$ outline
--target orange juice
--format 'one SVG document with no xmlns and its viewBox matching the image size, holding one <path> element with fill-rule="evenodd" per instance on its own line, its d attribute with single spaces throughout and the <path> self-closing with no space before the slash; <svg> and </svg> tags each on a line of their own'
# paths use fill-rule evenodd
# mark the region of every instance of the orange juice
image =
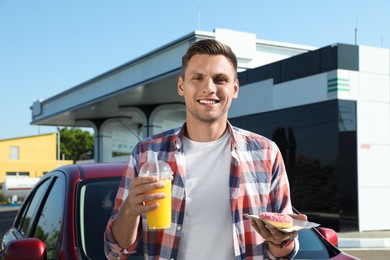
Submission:
<svg viewBox="0 0 390 260">
<path fill-rule="evenodd" d="M 158 208 L 155 209 L 146 213 L 147 221 L 149 230 L 150 229 L 160 229 L 169 228 L 171 225 L 171 179 L 167 180 L 160 180 L 165 183 L 165 187 L 161 189 L 157 189 L 150 192 L 151 193 L 155 193 L 160 192 L 165 193 L 166 197 L 164 199 L 154 200 L 147 203 L 145 204 L 150 204 L 156 202 L 160 203 L 159 204 Z"/>
</svg>

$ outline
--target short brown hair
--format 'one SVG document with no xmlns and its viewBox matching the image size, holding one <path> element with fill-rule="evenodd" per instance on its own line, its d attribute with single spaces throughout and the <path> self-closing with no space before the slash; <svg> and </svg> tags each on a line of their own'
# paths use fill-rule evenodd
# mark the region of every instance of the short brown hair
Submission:
<svg viewBox="0 0 390 260">
<path fill-rule="evenodd" d="M 182 58 L 182 70 L 181 75 L 184 79 L 184 72 L 188 65 L 189 60 L 195 55 L 199 54 L 212 55 L 222 55 L 226 57 L 230 61 L 234 68 L 236 72 L 237 77 L 237 59 L 234 53 L 230 47 L 222 43 L 215 40 L 209 39 L 201 40 L 196 42 L 190 47 Z"/>
</svg>

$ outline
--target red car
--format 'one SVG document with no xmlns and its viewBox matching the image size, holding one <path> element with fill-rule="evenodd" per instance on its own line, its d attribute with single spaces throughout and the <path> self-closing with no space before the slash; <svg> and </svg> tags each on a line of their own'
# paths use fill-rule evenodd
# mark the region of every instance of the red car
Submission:
<svg viewBox="0 0 390 260">
<path fill-rule="evenodd" d="M 125 167 L 125 163 L 105 164 L 67 165 L 54 170 L 48 174 L 44 175 L 27 197 L 19 211 L 12 226 L 4 235 L 1 248 L 1 255 L 5 259 L 105 259 L 103 243 L 103 236 L 107 221 L 111 213 L 114 204 L 114 200 L 121 176 Z M 301 246 L 297 258 L 302 259 L 356 259 L 341 252 L 337 247 L 337 234 L 332 230 L 319 228 L 310 230 L 300 231 L 299 238 Z M 140 246 L 139 253 L 130 259 L 143 259 L 142 249 Z"/>
</svg>

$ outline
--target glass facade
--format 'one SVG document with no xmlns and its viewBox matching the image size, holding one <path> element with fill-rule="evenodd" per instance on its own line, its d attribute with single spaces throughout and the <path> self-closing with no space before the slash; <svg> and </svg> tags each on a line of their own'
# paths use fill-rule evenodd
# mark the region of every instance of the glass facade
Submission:
<svg viewBox="0 0 390 260">
<path fill-rule="evenodd" d="M 297 210 L 308 215 L 310 220 L 319 223 L 325 227 L 333 228 L 337 231 L 358 230 L 357 187 L 357 156 L 356 125 L 356 101 L 333 100 L 324 102 L 290 108 L 229 119 L 233 125 L 250 131 L 258 133 L 271 139 L 277 143 L 284 159 L 291 187 L 291 197 L 293 205 Z"/>
</svg>

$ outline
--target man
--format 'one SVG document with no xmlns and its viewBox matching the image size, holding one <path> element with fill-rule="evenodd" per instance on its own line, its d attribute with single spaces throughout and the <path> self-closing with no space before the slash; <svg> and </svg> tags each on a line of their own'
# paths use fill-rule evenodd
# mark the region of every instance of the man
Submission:
<svg viewBox="0 0 390 260">
<path fill-rule="evenodd" d="M 143 243 L 145 257 L 153 259 L 258 259 L 267 256 L 271 259 L 277 257 L 293 258 L 299 247 L 296 232 L 284 233 L 259 221 L 248 220 L 241 214 L 245 213 L 257 215 L 266 211 L 288 213 L 292 213 L 287 176 L 281 155 L 275 143 L 262 136 L 231 126 L 228 120 L 228 111 L 233 99 L 238 98 L 239 86 L 237 75 L 237 59 L 229 47 L 214 40 L 204 40 L 194 43 L 182 58 L 182 73 L 178 80 L 178 94 L 184 97 L 186 108 L 186 120 L 183 126 L 148 138 L 134 148 L 119 188 L 113 213 L 108 222 L 105 238 L 105 250 L 109 259 L 125 258 L 135 251 L 139 243 Z M 174 173 L 172 184 L 172 223 L 171 228 L 156 231 L 147 229 L 145 213 L 158 207 L 158 203 L 144 205 L 148 201 L 163 198 L 163 193 L 145 194 L 145 192 L 163 187 L 163 183 L 151 176 L 138 178 L 140 167 L 146 162 L 153 159 L 153 153 L 158 153 L 158 159 L 165 161 L 170 165 Z M 296 218 L 307 219 L 305 215 L 291 215 Z"/>
</svg>

